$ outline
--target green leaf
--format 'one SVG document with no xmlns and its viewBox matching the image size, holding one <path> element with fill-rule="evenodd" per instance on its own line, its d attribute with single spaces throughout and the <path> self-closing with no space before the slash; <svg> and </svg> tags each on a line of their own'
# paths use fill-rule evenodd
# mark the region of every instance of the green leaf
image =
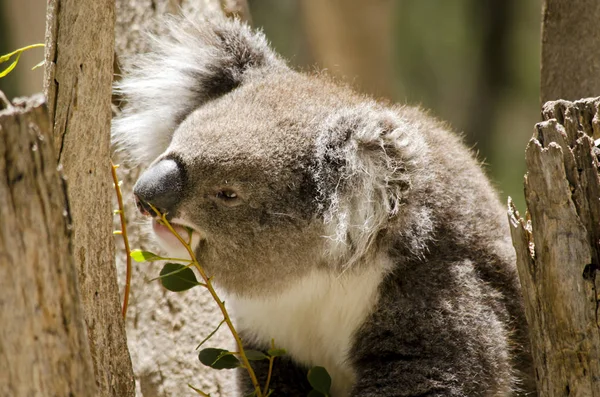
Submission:
<svg viewBox="0 0 600 397">
<path fill-rule="evenodd" d="M 244 350 L 245 353 L 248 360 L 255 361 L 263 360 L 269 358 L 264 353 L 256 350 Z"/>
<path fill-rule="evenodd" d="M 267 351 L 267 354 L 272 357 L 277 357 L 282 356 L 287 354 L 287 351 L 284 349 L 276 348 L 272 348 Z"/>
<path fill-rule="evenodd" d="M 166 263 L 160 273 L 161 278 L 160 279 L 163 286 L 170 291 L 179 292 L 187 290 L 201 284 L 197 280 L 193 271 L 189 268 L 183 265 L 176 263 Z"/>
<path fill-rule="evenodd" d="M 157 261 L 162 259 L 163 258 L 151 252 L 146 251 L 142 251 L 138 249 L 135 250 L 131 251 L 130 256 L 134 261 L 138 262 Z"/>
<path fill-rule="evenodd" d="M 324 367 L 316 366 L 309 370 L 307 378 L 311 386 L 317 391 L 327 396 L 329 393 L 331 385 L 331 378 L 327 371 Z"/>
<path fill-rule="evenodd" d="M 16 57 L 16 58 L 13 63 L 9 65 L 6 69 L 1 72 L 0 73 L 0 78 L 4 77 L 13 70 L 16 66 L 19 60 L 22 53 L 23 52 L 19 52 Z M 2 62 L 7 61 L 3 59 Z"/>
<path fill-rule="evenodd" d="M 227 350 L 215 348 L 207 348 L 200 351 L 199 355 L 199 359 L 201 363 L 214 369 L 220 370 L 223 369 L 232 369 L 241 366 L 240 362 L 232 353 Z"/>
<path fill-rule="evenodd" d="M 318 391 L 313 389 L 308 393 L 307 397 L 325 397 L 326 395 Z"/>
</svg>

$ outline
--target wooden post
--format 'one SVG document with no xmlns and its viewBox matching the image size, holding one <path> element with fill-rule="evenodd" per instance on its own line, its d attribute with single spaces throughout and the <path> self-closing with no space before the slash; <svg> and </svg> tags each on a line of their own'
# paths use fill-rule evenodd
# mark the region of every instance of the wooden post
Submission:
<svg viewBox="0 0 600 397">
<path fill-rule="evenodd" d="M 100 396 L 128 397 L 134 395 L 134 379 L 126 342 L 116 278 L 112 229 L 114 190 L 112 184 L 110 162 L 110 132 L 112 77 L 114 50 L 115 0 L 49 0 L 47 13 L 45 91 L 48 102 L 54 145 L 58 160 L 64 170 L 73 222 L 73 239 L 74 253 L 97 385 Z"/>
<path fill-rule="evenodd" d="M 600 397 L 600 343 L 599 300 L 600 204 L 599 150 L 593 142 L 600 138 L 600 98 L 573 102 L 559 101 L 546 103 L 543 110 L 544 121 L 536 125 L 535 132 L 526 149 L 527 174 L 525 178 L 525 192 L 527 207 L 525 219 L 521 218 L 510 202 L 509 217 L 513 242 L 517 255 L 517 264 L 524 295 L 537 379 L 538 392 L 541 397 L 562 396 Z"/>
<path fill-rule="evenodd" d="M 559 100 L 545 103 L 542 110 L 543 122 L 536 125 L 534 134 L 526 149 L 525 198 L 528 206 L 524 220 L 509 201 L 509 218 L 519 274 L 522 285 L 535 365 L 539 396 L 571 396 L 600 397 L 600 344 L 599 299 L 597 290 L 600 246 L 600 205 L 599 150 L 595 144 L 600 137 L 600 98 L 580 100 L 573 102 L 558 99 L 574 99 L 600 95 L 600 2 L 593 0 L 545 0 L 543 8 L 541 74 L 541 101 Z"/>
<path fill-rule="evenodd" d="M 70 219 L 64 183 L 57 170 L 47 110 L 41 95 L 17 106 L 0 111 L 0 213 L 0 397 L 52 396 L 96 396 L 96 387 L 93 377 L 93 369 L 77 283 L 77 275 L 72 254 Z"/>
</svg>

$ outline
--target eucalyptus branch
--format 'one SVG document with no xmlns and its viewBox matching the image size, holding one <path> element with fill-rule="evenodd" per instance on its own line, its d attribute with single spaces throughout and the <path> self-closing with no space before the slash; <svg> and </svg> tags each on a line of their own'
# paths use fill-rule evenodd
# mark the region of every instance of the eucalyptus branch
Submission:
<svg viewBox="0 0 600 397">
<path fill-rule="evenodd" d="M 116 212 L 120 215 L 121 230 L 119 234 L 121 234 L 123 238 L 126 255 L 126 279 L 122 310 L 122 314 L 124 321 L 126 318 L 130 292 L 132 265 L 131 253 L 126 227 L 126 220 L 124 210 L 123 200 L 116 169 L 120 166 L 114 165 L 111 160 L 111 169 L 118 205 L 118 209 Z"/>
<path fill-rule="evenodd" d="M 241 339 L 232 322 L 224 303 L 219 297 L 212 285 L 211 278 L 209 278 L 203 268 L 199 263 L 191 247 L 171 225 L 167 219 L 166 214 L 163 214 L 150 204 L 149 204 L 153 211 L 160 216 L 161 221 L 186 249 L 194 266 L 204 281 L 205 287 L 209 292 L 221 311 L 223 318 L 235 340 L 238 350 L 238 354 L 243 366 L 247 371 L 252 383 L 256 397 L 264 397 L 255 373 L 246 355 Z"/>
</svg>

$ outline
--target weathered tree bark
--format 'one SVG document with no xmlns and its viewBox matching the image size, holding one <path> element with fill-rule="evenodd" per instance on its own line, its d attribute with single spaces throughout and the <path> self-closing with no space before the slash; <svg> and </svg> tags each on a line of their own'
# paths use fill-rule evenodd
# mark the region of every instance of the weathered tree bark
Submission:
<svg viewBox="0 0 600 397">
<path fill-rule="evenodd" d="M 167 292 L 158 281 L 147 283 L 157 277 L 162 265 L 157 263 L 133 263 L 133 270 L 129 308 L 127 316 L 127 338 L 137 384 L 137 397 L 186 396 L 193 393 L 186 384 L 192 384 L 215 397 L 236 395 L 232 371 L 216 371 L 204 366 L 199 361 L 194 347 L 217 326 L 222 318 L 213 300 L 201 289 L 196 288 L 182 293 Z M 182 12 L 189 18 L 198 19 L 221 13 L 221 0 L 116 0 L 116 68 L 131 55 L 147 51 L 147 41 L 142 39 L 143 32 L 161 32 L 160 16 Z M 140 216 L 132 199 L 132 188 L 141 170 L 128 167 L 126 154 L 114 153 L 114 162 L 122 164 L 117 173 L 123 181 L 122 187 L 128 224 L 130 247 L 159 252 L 156 242 L 148 237 L 149 223 Z M 226 348 L 233 347 L 231 336 L 223 326 L 207 345 Z M 117 253 L 116 257 L 121 287 L 124 283 L 126 255 L 119 236 L 117 239 Z M 228 3 L 246 3 L 237 0 Z M 115 222 L 115 228 L 121 227 Z"/>
<path fill-rule="evenodd" d="M 64 185 L 57 169 L 51 138 L 51 129 L 46 108 L 40 95 L 19 106 L 0 111 L 0 247 L 0 397 L 41 396 L 96 396 L 96 387 L 93 380 L 93 369 L 77 283 L 77 275 L 72 254 L 70 220 Z"/>
<path fill-rule="evenodd" d="M 580 98 L 596 96 L 600 94 L 600 62 L 598 58 L 600 54 L 600 2 L 596 0 L 545 0 L 543 10 L 541 68 L 541 103 L 556 99 L 575 100 Z"/>
<path fill-rule="evenodd" d="M 600 205 L 599 150 L 594 143 L 600 136 L 600 98 L 573 102 L 559 101 L 547 103 L 543 109 L 544 121 L 536 125 L 535 132 L 527 147 L 526 158 L 528 172 L 525 179 L 525 193 L 527 205 L 526 219 L 521 219 L 511 203 L 509 210 L 509 218 L 513 241 L 517 254 L 517 263 L 524 295 L 537 377 L 539 396 L 571 396 L 600 397 L 600 334 L 598 285 L 600 244 Z"/>
<path fill-rule="evenodd" d="M 110 132 L 112 80 L 114 45 L 114 0 L 49 0 L 47 13 L 45 91 L 48 104 L 55 150 L 67 180 L 67 188 L 73 223 L 73 246 L 94 369 L 95 378 L 100 396 L 128 397 L 134 395 L 134 379 L 126 342 L 124 325 L 122 321 L 114 261 L 114 244 L 112 234 L 113 208 L 111 200 L 114 194 L 110 166 Z"/>
</svg>

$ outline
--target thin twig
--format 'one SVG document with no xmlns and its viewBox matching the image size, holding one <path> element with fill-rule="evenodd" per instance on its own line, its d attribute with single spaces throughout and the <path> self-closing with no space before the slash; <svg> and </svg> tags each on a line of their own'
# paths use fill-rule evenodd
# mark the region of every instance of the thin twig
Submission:
<svg viewBox="0 0 600 397">
<path fill-rule="evenodd" d="M 276 358 L 273 356 L 269 356 L 269 366 L 267 378 L 263 391 L 263 395 L 267 395 L 271 379 L 272 372 L 274 360 Z M 274 339 L 271 339 L 271 349 L 275 349 L 274 343 Z"/>
<path fill-rule="evenodd" d="M 264 397 L 256 376 L 245 353 L 242 341 L 234 326 L 222 300 L 220 299 L 212 285 L 211 278 L 208 277 L 203 268 L 199 263 L 191 247 L 173 228 L 166 218 L 166 214 L 163 214 L 150 204 L 149 205 L 156 214 L 160 215 L 161 219 L 164 224 L 186 249 L 194 265 L 205 283 L 207 288 L 213 299 L 217 304 L 231 333 L 235 340 L 238 347 L 240 358 L 250 377 L 257 397 Z"/>
<path fill-rule="evenodd" d="M 122 310 L 123 319 L 125 320 L 127 312 L 130 292 L 131 275 L 132 271 L 131 253 L 126 228 L 126 221 L 122 196 L 116 171 L 119 165 L 114 165 L 111 160 L 111 168 L 118 204 L 118 212 L 120 217 L 121 229 L 121 234 L 123 238 L 126 255 L 126 279 Z"/>
<path fill-rule="evenodd" d="M 202 340 L 196 348 L 196 350 L 198 349 L 207 341 L 218 331 L 221 326 L 225 321 L 226 320 L 222 320 L 216 328 L 206 337 Z M 204 285 L 203 283 L 202 285 L 206 287 L 205 283 Z"/>
<path fill-rule="evenodd" d="M 204 393 L 204 392 L 188 383 L 188 387 L 189 387 L 193 390 L 200 395 L 204 397 L 211 397 L 210 394 L 208 394 Z"/>
</svg>

